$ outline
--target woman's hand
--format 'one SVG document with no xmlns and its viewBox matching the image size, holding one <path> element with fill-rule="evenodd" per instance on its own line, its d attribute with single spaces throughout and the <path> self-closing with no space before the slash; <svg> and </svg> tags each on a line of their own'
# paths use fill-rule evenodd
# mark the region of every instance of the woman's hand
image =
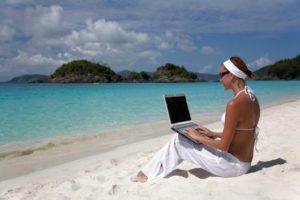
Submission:
<svg viewBox="0 0 300 200">
<path fill-rule="evenodd" d="M 203 138 L 207 137 L 206 135 L 197 130 L 195 129 L 197 128 L 190 128 L 186 129 L 186 134 L 192 138 L 200 142 L 201 143 Z"/>
<path fill-rule="evenodd" d="M 215 136 L 215 134 L 207 128 L 201 125 L 198 125 L 195 129 L 196 131 L 207 136 L 211 138 L 214 138 Z"/>
</svg>

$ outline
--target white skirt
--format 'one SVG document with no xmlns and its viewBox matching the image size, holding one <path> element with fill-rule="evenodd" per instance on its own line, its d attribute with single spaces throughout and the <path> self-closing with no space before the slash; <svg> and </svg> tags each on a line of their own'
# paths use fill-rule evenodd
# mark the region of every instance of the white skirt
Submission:
<svg viewBox="0 0 300 200">
<path fill-rule="evenodd" d="M 175 169 L 181 162 L 185 160 L 191 162 L 195 164 L 199 167 L 215 175 L 223 177 L 230 177 L 239 176 L 248 172 L 251 166 L 251 162 L 243 162 L 238 159 L 231 154 L 208 146 L 203 144 L 197 144 L 177 133 L 170 142 L 166 145 L 158 152 L 154 156 L 145 166 L 142 170 L 144 174 L 148 176 L 148 180 L 151 180 L 157 177 L 165 177 Z"/>
</svg>

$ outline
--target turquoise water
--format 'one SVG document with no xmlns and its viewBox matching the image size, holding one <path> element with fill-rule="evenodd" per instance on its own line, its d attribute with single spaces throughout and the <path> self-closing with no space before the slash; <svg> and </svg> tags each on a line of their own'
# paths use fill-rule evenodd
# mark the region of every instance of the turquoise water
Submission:
<svg viewBox="0 0 300 200">
<path fill-rule="evenodd" d="M 228 99 L 232 98 L 232 92 L 224 91 L 223 86 L 219 83 L 189 83 L 161 84 L 149 83 L 147 84 L 0 84 L 0 142 L 19 141 L 26 140 L 78 133 L 94 133 L 100 130 L 135 124 L 148 123 L 167 119 L 167 116 L 163 100 L 163 95 L 169 93 L 183 93 L 187 95 L 189 105 L 192 115 L 196 114 L 205 115 L 213 113 L 220 113 L 224 111 L 224 107 Z M 256 93 L 262 105 L 269 105 L 273 103 L 279 103 L 288 99 L 297 99 L 300 95 L 300 81 L 250 81 L 249 85 Z"/>
</svg>

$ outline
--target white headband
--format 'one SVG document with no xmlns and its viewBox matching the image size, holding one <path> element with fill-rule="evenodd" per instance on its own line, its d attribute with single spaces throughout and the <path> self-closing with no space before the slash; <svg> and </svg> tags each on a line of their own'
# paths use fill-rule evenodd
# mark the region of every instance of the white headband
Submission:
<svg viewBox="0 0 300 200">
<path fill-rule="evenodd" d="M 247 76 L 244 72 L 237 68 L 231 61 L 232 60 L 228 60 L 223 63 L 227 70 L 233 74 L 234 75 L 238 77 L 238 78 L 245 79 Z"/>
</svg>

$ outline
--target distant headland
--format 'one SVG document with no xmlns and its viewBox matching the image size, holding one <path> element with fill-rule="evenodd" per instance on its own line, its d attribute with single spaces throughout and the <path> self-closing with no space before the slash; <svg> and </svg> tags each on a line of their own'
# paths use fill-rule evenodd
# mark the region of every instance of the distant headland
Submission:
<svg viewBox="0 0 300 200">
<path fill-rule="evenodd" d="M 87 60 L 75 60 L 60 66 L 51 76 L 34 74 L 18 76 L 7 82 L 12 83 L 143 83 L 152 82 L 156 83 L 201 82 L 211 81 L 213 82 L 218 81 L 218 75 L 214 74 L 202 74 L 188 71 L 185 67 L 176 65 L 171 63 L 167 63 L 164 65 L 158 67 L 155 72 L 147 72 L 143 71 L 139 72 L 125 70 L 118 72 L 113 71 L 109 66 L 102 64 L 94 63 Z M 261 68 L 255 72 L 258 80 L 300 80 L 300 55 L 293 58 L 280 60 L 271 65 L 266 66 Z"/>
<path fill-rule="evenodd" d="M 125 70 L 117 73 L 109 67 L 105 65 L 91 62 L 87 60 L 74 60 L 59 67 L 53 74 L 49 76 L 41 75 L 25 75 L 16 77 L 7 82 L 14 83 L 145 83 L 149 82 L 162 83 L 193 82 L 217 81 L 219 76 L 208 74 L 202 74 L 191 72 L 185 69 L 185 67 L 176 65 L 171 63 L 167 63 L 164 65 L 157 68 L 155 72 L 147 72 L 143 71 L 139 72 Z"/>
<path fill-rule="evenodd" d="M 257 75 L 258 79 L 265 80 L 300 80 L 300 55 L 299 55 L 295 57 L 290 59 L 286 59 L 280 60 L 271 65 L 266 66 L 261 68 L 254 73 Z"/>
</svg>

